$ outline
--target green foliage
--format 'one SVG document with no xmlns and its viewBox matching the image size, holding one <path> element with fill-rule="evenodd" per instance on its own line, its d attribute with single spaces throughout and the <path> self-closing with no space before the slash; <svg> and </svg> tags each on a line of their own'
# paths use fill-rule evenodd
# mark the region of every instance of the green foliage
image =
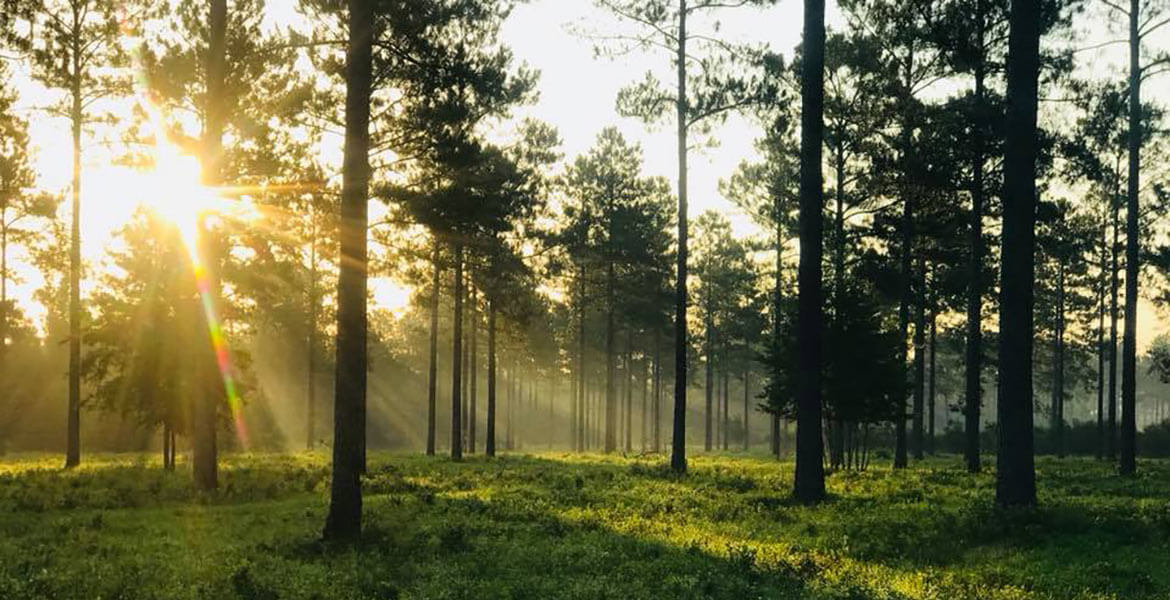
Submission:
<svg viewBox="0 0 1170 600">
<path fill-rule="evenodd" d="M 625 598 L 1000 599 L 1155 599 L 1170 593 L 1170 561 L 1161 547 L 1170 530 L 1170 463 L 1147 461 L 1136 479 L 1111 478 L 1106 464 L 1089 460 L 1039 461 L 1040 510 L 1002 513 L 991 508 L 992 474 L 967 475 L 953 458 L 933 460 L 909 471 L 840 472 L 827 478 L 831 501 L 815 508 L 788 500 L 792 464 L 757 458 L 697 457 L 688 476 L 678 477 L 653 459 L 547 455 L 458 462 L 414 456 L 372 455 L 366 482 L 366 536 L 355 548 L 331 548 L 318 542 L 329 476 L 324 454 L 227 456 L 220 491 L 198 494 L 185 474 L 164 472 L 156 461 L 139 457 L 98 457 L 79 469 L 61 473 L 52 458 L 29 457 L 0 466 L 0 596 L 7 598 L 401 598 Z"/>
</svg>

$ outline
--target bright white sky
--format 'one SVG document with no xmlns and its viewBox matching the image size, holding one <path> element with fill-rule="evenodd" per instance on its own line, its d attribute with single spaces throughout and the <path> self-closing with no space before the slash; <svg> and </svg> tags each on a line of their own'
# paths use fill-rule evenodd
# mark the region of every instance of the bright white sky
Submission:
<svg viewBox="0 0 1170 600">
<path fill-rule="evenodd" d="M 516 119 L 531 116 L 556 126 L 564 142 L 562 150 L 569 159 L 589 149 L 601 128 L 614 124 L 630 139 L 640 142 L 645 152 L 647 174 L 665 176 L 674 184 L 677 167 L 673 126 L 653 128 L 615 114 L 615 99 L 619 88 L 642 78 L 646 71 L 669 69 L 669 57 L 658 53 L 628 55 L 615 60 L 594 57 L 593 41 L 571 33 L 575 30 L 614 31 L 618 23 L 594 7 L 591 0 L 533 0 L 516 8 L 502 30 L 502 42 L 512 48 L 517 58 L 541 72 L 539 102 L 516 111 Z M 712 209 L 728 214 L 738 235 L 751 235 L 757 228 L 718 193 L 718 181 L 730 175 L 742 160 L 754 157 L 753 143 L 760 132 L 757 123 L 735 116 L 714 134 L 719 146 L 693 151 L 690 164 L 691 215 Z M 85 256 L 99 261 L 114 229 L 126 220 L 138 202 L 126 174 L 108 166 L 108 153 L 93 150 L 86 155 L 83 207 Z M 731 41 L 763 43 L 789 57 L 800 39 L 802 3 L 797 0 L 782 0 L 772 8 L 722 11 L 718 35 Z M 37 162 L 44 188 L 66 190 L 69 179 L 69 140 L 65 122 L 30 112 L 32 139 L 39 152 Z M 1125 47 L 1116 46 L 1080 56 L 1083 69 L 1098 76 L 1121 76 Z M 390 281 L 378 281 L 374 283 L 378 304 L 395 310 L 406 302 L 407 291 Z M 270 22 L 278 25 L 297 24 L 296 0 L 269 0 Z M 1086 45 L 1121 36 L 1106 32 L 1104 17 L 1087 19 L 1078 40 Z M 1141 321 L 1153 325 L 1140 328 L 1139 345 L 1144 347 L 1163 326 L 1150 305 L 1143 306 Z M 18 74 L 18 88 L 23 92 L 25 109 L 44 103 L 49 96 Z M 1147 87 L 1146 97 L 1166 97 L 1170 82 L 1170 74 Z M 828 27 L 843 23 L 832 0 L 828 9 Z M 16 295 L 25 296 L 38 281 L 31 275 Z"/>
</svg>

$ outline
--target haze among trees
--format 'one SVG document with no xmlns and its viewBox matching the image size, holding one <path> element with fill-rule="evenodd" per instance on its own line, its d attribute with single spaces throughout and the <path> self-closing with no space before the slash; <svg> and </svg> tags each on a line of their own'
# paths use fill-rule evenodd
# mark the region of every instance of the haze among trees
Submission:
<svg viewBox="0 0 1170 600">
<path fill-rule="evenodd" d="M 395 598 L 402 597 L 1162 598 L 1170 594 L 1170 560 L 1162 540 L 1170 513 L 1170 198 L 1170 132 L 1163 96 L 1170 87 L 1170 3 L 1160 0 L 572 0 L 587 20 L 556 24 L 610 77 L 575 84 L 614 90 L 607 121 L 594 106 L 543 106 L 567 73 L 541 73 L 509 42 L 554 0 L 169 0 L 0 0 L 0 515 L 0 598 L 87 597 Z M 735 167 L 713 174 L 714 158 L 750 143 Z M 772 29 L 792 30 L 795 47 L 777 46 Z"/>
</svg>

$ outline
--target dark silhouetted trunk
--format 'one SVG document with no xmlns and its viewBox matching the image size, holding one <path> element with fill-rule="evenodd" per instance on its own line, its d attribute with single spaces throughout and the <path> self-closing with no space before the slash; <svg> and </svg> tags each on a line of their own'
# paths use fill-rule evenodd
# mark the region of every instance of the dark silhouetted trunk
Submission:
<svg viewBox="0 0 1170 600">
<path fill-rule="evenodd" d="M 464 289 L 463 262 L 464 250 L 461 242 L 456 242 L 453 249 L 454 263 L 454 274 L 453 278 L 454 290 L 452 368 L 452 404 L 451 457 L 455 460 L 461 460 L 463 453 L 463 421 L 465 416 L 462 399 L 463 353 L 463 303 Z"/>
<path fill-rule="evenodd" d="M 476 452 L 477 391 L 478 351 L 478 330 L 479 316 L 477 302 L 477 293 L 476 288 L 472 287 L 470 297 L 470 320 L 469 324 L 470 330 L 470 361 L 469 368 L 470 378 L 468 403 L 468 451 L 473 454 Z"/>
<path fill-rule="evenodd" d="M 497 376 L 496 333 L 496 308 L 494 300 L 488 299 L 488 376 L 487 413 L 485 451 L 487 456 L 492 457 L 496 455 L 496 447 Z"/>
<path fill-rule="evenodd" d="M 606 382 L 604 416 L 605 420 L 604 443 L 604 452 L 613 453 L 617 448 L 617 414 L 616 363 L 617 357 L 615 323 L 616 304 L 615 289 L 616 281 L 615 266 L 613 260 L 612 249 L 610 247 L 606 275 Z"/>
<path fill-rule="evenodd" d="M 1039 62 L 1040 0 L 1016 0 L 1011 6 L 1006 105 L 1000 327 L 999 378 L 997 405 L 998 439 L 996 503 L 1003 507 L 1033 506 L 1036 502 L 1033 444 L 1033 382 L 1032 378 L 1033 310 L 1036 187 L 1035 182 L 1037 143 L 1036 127 Z"/>
<path fill-rule="evenodd" d="M 1117 329 L 1119 314 L 1119 292 L 1120 282 L 1119 278 L 1120 226 L 1119 218 L 1120 204 L 1119 199 L 1116 194 L 1112 200 L 1111 214 L 1112 220 L 1111 276 L 1110 335 L 1108 390 L 1108 419 L 1107 454 L 1110 461 L 1117 460 L 1117 413 L 1118 333 Z"/>
<path fill-rule="evenodd" d="M 905 67 L 905 80 L 902 85 L 904 109 L 900 146 L 901 178 L 901 190 L 903 206 L 901 228 L 900 254 L 902 286 L 899 309 L 900 345 L 902 353 L 901 365 L 905 366 L 909 357 L 905 345 L 910 329 L 910 312 L 913 299 L 913 273 L 912 260 L 914 232 L 914 195 L 911 188 L 910 155 L 912 143 L 912 124 L 909 112 L 913 94 L 914 50 L 911 45 Z M 903 395 L 895 420 L 895 444 L 894 469 L 904 468 L 908 465 L 905 399 Z M 919 415 L 921 391 L 914 393 L 915 406 L 912 410 L 912 414 Z M 915 377 L 915 382 L 921 384 L 920 380 Z"/>
<path fill-rule="evenodd" d="M 714 344 L 714 325 L 709 305 L 706 310 L 705 326 L 706 332 L 706 356 L 704 390 L 705 394 L 704 431 L 704 450 L 709 453 L 713 447 L 713 408 L 714 378 L 713 372 L 714 358 L 713 354 Z"/>
<path fill-rule="evenodd" d="M 585 371 L 585 353 L 586 349 L 585 340 L 585 268 L 581 265 L 578 276 L 579 294 L 578 307 L 578 329 L 577 334 L 578 350 L 577 354 L 579 383 L 578 397 L 579 407 L 579 420 L 577 424 L 576 436 L 579 451 L 585 451 L 588 441 L 586 437 L 588 429 L 586 425 L 588 417 L 587 388 L 588 375 Z"/>
<path fill-rule="evenodd" d="M 800 350 L 797 378 L 797 450 L 794 495 L 801 502 L 819 502 L 825 496 L 822 436 L 821 361 L 823 314 L 822 298 L 823 188 L 821 152 L 823 133 L 825 35 L 824 14 L 824 0 L 805 0 L 803 42 L 805 55 L 801 75 L 801 147 L 799 224 L 800 246 L 797 345 Z"/>
<path fill-rule="evenodd" d="M 1054 372 L 1051 423 L 1052 440 L 1055 452 L 1059 458 L 1065 456 L 1064 441 L 1064 361 L 1065 305 L 1065 266 L 1062 258 L 1058 260 L 1057 287 L 1057 299 L 1054 338 Z"/>
<path fill-rule="evenodd" d="M 71 468 L 80 465 L 80 408 L 81 400 L 80 379 L 81 362 L 80 297 L 81 257 L 80 224 L 81 165 L 81 138 L 84 115 L 81 82 L 82 66 L 81 62 L 82 44 L 81 15 L 78 4 L 74 4 L 71 36 L 70 69 L 72 78 L 70 93 L 72 103 L 70 110 L 72 141 L 71 227 L 69 278 L 69 359 L 66 458 L 64 467 Z"/>
<path fill-rule="evenodd" d="M 1104 269 L 1108 261 L 1108 225 L 1103 221 L 1101 235 L 1101 278 L 1098 284 L 1097 313 L 1097 383 L 1096 387 L 1097 395 L 1097 433 L 1096 458 L 1101 459 L 1105 456 L 1106 436 L 1104 414 L 1104 391 L 1106 356 L 1106 351 L 1104 339 L 1105 324 L 1107 276 Z"/>
<path fill-rule="evenodd" d="M 686 455 L 686 399 L 688 375 L 687 354 L 688 343 L 687 336 L 688 221 L 687 166 L 688 101 L 686 80 L 687 48 L 687 0 L 679 0 L 679 26 L 675 59 L 677 74 L 676 114 L 678 154 L 678 216 L 677 259 L 675 297 L 675 338 L 674 409 L 671 466 L 676 473 L 683 473 L 687 470 Z"/>
<path fill-rule="evenodd" d="M 1139 30 L 1140 0 L 1130 0 L 1129 19 L 1130 40 L 1128 162 L 1126 221 L 1126 261 L 1124 319 L 1125 325 L 1122 352 L 1122 416 L 1119 472 L 1123 475 L 1132 475 L 1136 470 L 1136 339 L 1140 236 L 1139 226 L 1140 152 L 1142 132 L 1140 87 L 1142 80 L 1142 71 L 1140 63 L 1140 48 L 1141 36 Z"/>
<path fill-rule="evenodd" d="M 318 296 L 317 291 L 318 275 L 317 252 L 317 236 L 315 216 L 310 210 L 311 229 L 310 242 L 309 285 L 307 302 L 308 306 L 307 364 L 306 383 L 306 400 L 307 404 L 306 427 L 306 449 L 312 450 L 315 444 L 316 406 L 316 357 L 318 322 Z"/>
<path fill-rule="evenodd" d="M 913 364 L 914 368 L 913 415 L 912 421 L 913 425 L 913 454 L 915 459 L 919 460 L 923 459 L 925 446 L 924 417 L 925 400 L 924 396 L 925 386 L 925 344 L 926 314 L 925 299 L 926 295 L 925 260 L 923 255 L 920 251 L 917 261 L 917 291 L 915 301 L 915 331 L 913 340 L 914 348 Z"/>
<path fill-rule="evenodd" d="M 750 448 L 750 432 L 749 428 L 751 375 L 750 369 L 745 367 L 743 378 L 743 450 L 747 452 Z"/>
<path fill-rule="evenodd" d="M 653 409 L 652 438 L 652 451 L 656 453 L 660 451 L 661 445 L 660 434 L 661 414 L 661 333 L 659 329 L 655 327 L 654 342 L 653 385 Z"/>
<path fill-rule="evenodd" d="M 431 294 L 429 305 L 430 317 L 430 326 L 428 362 L 428 395 L 426 451 L 427 456 L 433 456 L 436 451 L 436 419 L 438 376 L 438 362 L 439 305 L 441 286 L 441 249 L 439 240 L 437 236 L 432 236 L 432 247 L 431 264 L 432 269 Z"/>
<path fill-rule="evenodd" d="M 365 467 L 365 422 L 367 355 L 366 339 L 367 331 L 367 205 L 369 177 L 369 127 L 372 68 L 373 22 L 372 3 L 367 0 L 349 0 L 346 78 L 345 141 L 341 206 L 341 256 L 338 279 L 336 360 L 333 462 L 330 505 L 323 536 L 330 540 L 354 539 L 360 535 L 362 506 L 360 477 Z"/>
<path fill-rule="evenodd" d="M 937 310 L 932 302 L 929 320 L 929 354 L 930 360 L 929 365 L 928 392 L 928 410 L 927 453 L 935 455 L 936 431 L 936 411 L 937 397 L 936 393 L 937 345 Z"/>
<path fill-rule="evenodd" d="M 226 120 L 225 107 L 222 102 L 226 73 L 226 36 L 227 14 L 226 0 L 210 0 L 209 41 L 206 59 L 206 97 L 204 129 L 202 143 L 202 175 L 204 185 L 213 186 L 220 184 L 222 140 Z M 217 450 L 216 431 L 217 411 L 222 391 L 217 386 L 218 378 L 209 365 L 215 361 L 201 361 L 199 365 L 201 386 L 195 404 L 192 426 L 193 442 L 192 464 L 195 487 L 201 490 L 211 490 L 217 488 Z M 201 217 L 195 244 L 197 260 L 202 264 L 204 281 L 198 283 L 206 288 L 204 303 L 216 307 L 219 303 L 219 261 L 210 238 L 211 232 Z M 212 321 L 212 313 L 204 312 L 205 324 L 210 332 L 219 325 Z M 208 353 L 216 353 L 220 348 L 208 348 Z"/>
<path fill-rule="evenodd" d="M 986 56 L 984 0 L 976 0 L 976 22 L 979 53 L 975 66 L 975 96 L 977 126 L 973 128 L 972 145 L 974 152 L 972 183 L 972 201 L 969 234 L 968 280 L 966 312 L 965 384 L 963 409 L 965 421 L 965 440 L 964 455 L 967 471 L 974 473 L 981 471 L 980 438 L 982 396 L 981 380 L 983 359 L 982 338 L 983 272 L 984 243 L 983 236 L 983 220 L 985 193 L 984 172 L 984 154 L 986 129 L 984 112 Z"/>
</svg>

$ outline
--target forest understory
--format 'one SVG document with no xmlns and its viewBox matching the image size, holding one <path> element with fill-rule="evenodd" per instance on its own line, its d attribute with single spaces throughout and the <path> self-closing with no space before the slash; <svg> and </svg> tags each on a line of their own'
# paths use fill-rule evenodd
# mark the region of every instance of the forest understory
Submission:
<svg viewBox="0 0 1170 600">
<path fill-rule="evenodd" d="M 838 471 L 826 477 L 830 501 L 810 508 L 791 500 L 792 462 L 741 454 L 695 456 L 686 476 L 673 475 L 662 457 L 543 454 L 462 460 L 372 452 L 364 485 L 364 537 L 356 546 L 332 548 L 320 542 L 331 474 L 325 452 L 290 455 L 230 455 L 223 458 L 220 489 L 211 493 L 195 492 L 185 459 L 170 473 L 154 455 L 97 455 L 76 470 L 60 471 L 57 456 L 21 455 L 0 464 L 0 598 L 170 599 L 535 598 L 765 598 L 916 599 L 1167 598 L 1170 591 L 1170 460 L 1144 460 L 1136 476 L 1118 479 L 1111 464 L 1091 459 L 1037 459 L 1039 508 L 1012 512 L 993 508 L 994 472 L 967 475 L 958 456 L 930 457 L 896 473 L 880 458 L 865 472 Z"/>
</svg>

